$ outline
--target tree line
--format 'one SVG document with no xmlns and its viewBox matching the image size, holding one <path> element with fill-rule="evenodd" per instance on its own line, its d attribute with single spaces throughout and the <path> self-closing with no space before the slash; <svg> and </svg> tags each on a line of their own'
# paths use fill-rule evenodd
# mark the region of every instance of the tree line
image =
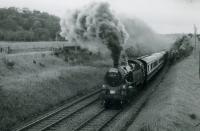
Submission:
<svg viewBox="0 0 200 131">
<path fill-rule="evenodd" d="M 188 56 L 192 53 L 194 47 L 193 47 L 192 43 L 192 39 L 193 35 L 189 34 L 188 35 L 184 35 L 176 40 L 170 50 L 170 63 L 172 64 L 176 62 L 176 61 Z"/>
<path fill-rule="evenodd" d="M 13 7 L 9 7 L 11 8 L 0 8 L 0 41 L 48 41 L 61 40 L 65 40 L 59 34 L 61 30 L 60 27 L 60 18 L 56 16 L 48 14 L 48 13 L 35 10 L 32 11 L 27 8 L 25 8 L 21 9 Z"/>
</svg>

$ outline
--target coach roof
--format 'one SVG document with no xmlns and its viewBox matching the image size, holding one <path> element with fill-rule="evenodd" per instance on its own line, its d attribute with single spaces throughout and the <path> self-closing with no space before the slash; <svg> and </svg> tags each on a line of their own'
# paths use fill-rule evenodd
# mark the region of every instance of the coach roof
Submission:
<svg viewBox="0 0 200 131">
<path fill-rule="evenodd" d="M 146 62 L 146 63 L 150 63 L 156 60 L 159 60 L 162 56 L 163 58 L 164 53 L 165 54 L 164 50 L 163 52 L 155 53 L 149 56 L 142 58 L 140 59 L 142 60 Z"/>
</svg>

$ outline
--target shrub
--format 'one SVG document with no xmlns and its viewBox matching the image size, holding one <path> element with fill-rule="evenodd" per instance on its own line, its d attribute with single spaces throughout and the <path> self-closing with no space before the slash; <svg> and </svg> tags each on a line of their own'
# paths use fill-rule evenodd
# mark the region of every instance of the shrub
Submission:
<svg viewBox="0 0 200 131">
<path fill-rule="evenodd" d="M 60 57 L 64 59 L 65 61 L 66 62 L 67 62 L 71 64 L 84 64 L 89 62 L 90 61 L 94 60 L 101 59 L 101 55 L 100 57 L 99 53 L 96 53 L 96 54 L 92 52 L 85 48 L 84 49 L 82 48 L 76 48 L 78 49 L 64 47 L 62 48 L 55 49 L 53 55 L 57 56 L 55 57 Z"/>
<path fill-rule="evenodd" d="M 37 63 L 36 60 L 33 60 L 33 63 L 36 64 Z"/>
<path fill-rule="evenodd" d="M 39 64 L 41 67 L 45 67 L 45 65 L 43 63 L 39 62 Z"/>
<path fill-rule="evenodd" d="M 191 37 L 185 35 L 183 36 L 175 41 L 175 42 L 172 47 L 170 51 L 170 58 L 171 64 L 175 63 L 176 61 L 181 59 L 182 58 L 186 57 L 190 55 L 193 49 L 191 39 Z"/>
<path fill-rule="evenodd" d="M 10 59 L 8 59 L 8 58 L 4 56 L 2 60 L 3 60 L 3 63 L 7 66 L 5 67 L 12 68 L 13 68 L 15 64 L 15 62 Z"/>
<path fill-rule="evenodd" d="M 193 114 L 189 114 L 190 118 L 194 120 L 196 119 L 196 115 L 192 113 Z"/>
</svg>

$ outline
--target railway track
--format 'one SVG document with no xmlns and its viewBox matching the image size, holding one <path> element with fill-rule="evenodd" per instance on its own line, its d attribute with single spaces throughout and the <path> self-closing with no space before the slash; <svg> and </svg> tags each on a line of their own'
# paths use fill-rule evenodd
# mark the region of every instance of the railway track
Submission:
<svg viewBox="0 0 200 131">
<path fill-rule="evenodd" d="M 42 131 L 53 130 L 64 131 L 68 130 L 79 131 L 100 131 L 113 129 L 114 130 L 127 130 L 128 126 L 128 125 L 132 124 L 135 118 L 136 118 L 140 111 L 143 107 L 151 94 L 154 92 L 155 88 L 150 87 L 152 88 L 151 89 L 147 88 L 147 90 L 143 92 L 141 92 L 139 96 L 137 96 L 133 102 L 132 102 L 130 107 L 125 107 L 124 110 L 107 110 L 101 106 L 100 105 L 98 99 L 98 94 L 102 91 L 100 90 L 96 91 L 73 102 L 67 105 L 63 106 L 52 112 L 30 123 L 19 129 L 16 130 L 19 131 Z M 126 122 L 126 124 L 119 128 L 115 128 L 120 124 L 119 119 L 123 118 L 123 115 L 127 112 L 131 112 L 129 111 L 133 112 L 131 117 L 129 121 Z M 162 80 L 162 79 L 164 76 L 163 74 L 168 71 L 165 67 L 160 76 L 163 77 L 155 80 L 158 82 L 154 82 L 153 81 L 152 86 L 158 86 Z M 111 127 L 114 126 L 114 128 Z"/>
<path fill-rule="evenodd" d="M 83 131 L 81 130 L 90 131 L 100 131 L 107 125 L 118 115 L 123 111 L 121 110 L 106 110 L 104 107 L 103 109 L 98 112 L 98 113 L 87 120 L 74 130 L 75 131 Z"/>
<path fill-rule="evenodd" d="M 69 104 L 63 106 L 51 112 L 46 115 L 35 120 L 16 130 L 17 131 L 44 131 L 49 129 L 52 127 L 53 127 L 64 120 L 70 117 L 78 112 L 79 112 L 85 108 L 90 106 L 96 102 L 98 101 L 99 95 L 98 95 L 101 91 L 101 89 L 90 94 L 80 98 L 76 100 Z"/>
</svg>

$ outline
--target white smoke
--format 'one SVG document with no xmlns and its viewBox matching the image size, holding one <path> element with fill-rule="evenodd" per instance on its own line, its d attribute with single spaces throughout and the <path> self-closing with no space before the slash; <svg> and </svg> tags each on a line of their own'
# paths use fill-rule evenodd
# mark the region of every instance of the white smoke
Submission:
<svg viewBox="0 0 200 131">
<path fill-rule="evenodd" d="M 158 34 L 151 29 L 146 23 L 141 20 L 137 18 L 129 18 L 120 15 L 121 22 L 123 23 L 129 34 L 129 38 L 125 44 L 123 46 L 124 49 L 130 48 L 134 49 L 134 53 L 136 56 L 143 55 L 151 53 L 160 51 L 165 49 L 169 49 L 174 41 L 170 39 L 164 35 Z"/>
</svg>

